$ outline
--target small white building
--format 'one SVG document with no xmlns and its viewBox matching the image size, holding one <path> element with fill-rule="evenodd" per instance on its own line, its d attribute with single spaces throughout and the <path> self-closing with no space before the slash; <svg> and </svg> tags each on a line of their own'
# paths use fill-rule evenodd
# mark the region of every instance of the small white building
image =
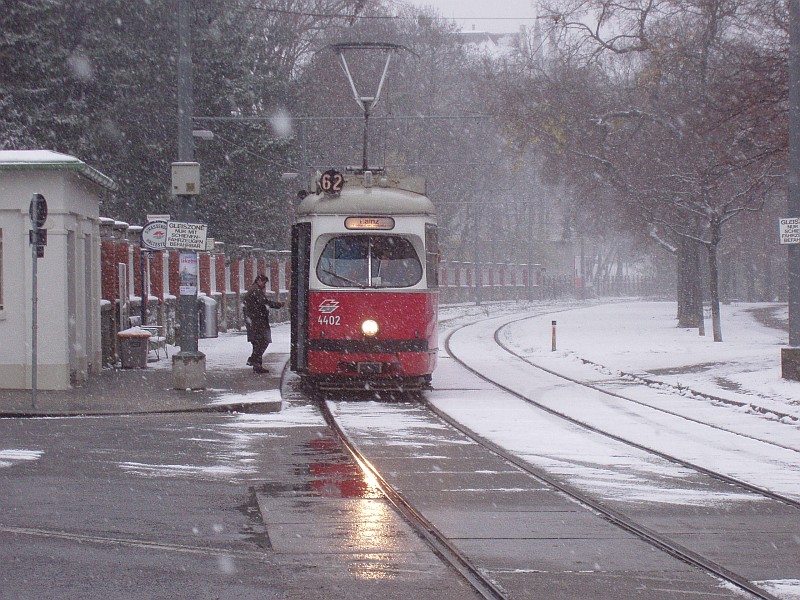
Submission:
<svg viewBox="0 0 800 600">
<path fill-rule="evenodd" d="M 37 388 L 44 390 L 67 389 L 101 370 L 100 299 L 100 254 L 99 205 L 102 194 L 117 188 L 112 180 L 75 157 L 45 150 L 0 151 L 0 389 L 30 389 L 32 377 L 33 258 L 29 235 L 32 225 L 28 212 L 33 194 L 42 194 L 47 201 L 48 214 L 44 227 L 47 231 L 47 242 L 43 257 L 37 259 Z"/>
</svg>

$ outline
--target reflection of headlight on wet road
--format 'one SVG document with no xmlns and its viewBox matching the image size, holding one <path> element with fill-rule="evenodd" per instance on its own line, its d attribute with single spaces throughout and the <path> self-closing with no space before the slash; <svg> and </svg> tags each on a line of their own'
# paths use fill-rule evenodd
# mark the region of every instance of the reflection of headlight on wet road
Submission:
<svg viewBox="0 0 800 600">
<path fill-rule="evenodd" d="M 360 580 L 377 581 L 390 581 L 398 579 L 398 573 L 402 573 L 411 568 L 407 558 L 414 553 L 407 553 L 403 536 L 399 536 L 396 522 L 397 516 L 382 492 L 379 481 L 373 473 L 372 467 L 368 466 L 357 457 L 356 461 L 362 474 L 365 487 L 358 501 L 346 503 L 346 517 L 352 525 L 351 529 L 343 529 L 352 547 L 376 551 L 367 558 L 352 561 L 348 570 L 349 574 Z"/>
<path fill-rule="evenodd" d="M 371 319 L 367 319 L 362 323 L 361 328 L 363 335 L 367 337 L 373 337 L 377 335 L 379 330 L 379 327 L 376 321 Z"/>
</svg>

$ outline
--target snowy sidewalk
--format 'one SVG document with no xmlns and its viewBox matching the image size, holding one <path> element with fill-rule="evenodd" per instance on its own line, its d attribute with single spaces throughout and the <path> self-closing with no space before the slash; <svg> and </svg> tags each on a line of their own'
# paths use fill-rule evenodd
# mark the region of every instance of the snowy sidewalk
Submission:
<svg viewBox="0 0 800 600">
<path fill-rule="evenodd" d="M 264 363 L 269 369 L 269 374 L 257 375 L 244 363 L 252 350 L 244 333 L 236 331 L 220 333 L 219 337 L 199 340 L 199 350 L 206 355 L 206 390 L 175 390 L 171 358 L 155 361 L 152 353 L 145 369 L 105 369 L 97 376 L 92 377 L 84 385 L 67 390 L 39 390 L 33 407 L 30 390 L 0 390 L 0 417 L 95 415 L 186 412 L 209 412 L 226 411 L 259 413 L 280 411 L 282 406 L 280 385 L 284 369 L 289 357 L 289 326 L 281 323 L 272 329 L 275 341 L 269 348 Z M 170 358 L 180 348 L 170 346 Z"/>
</svg>

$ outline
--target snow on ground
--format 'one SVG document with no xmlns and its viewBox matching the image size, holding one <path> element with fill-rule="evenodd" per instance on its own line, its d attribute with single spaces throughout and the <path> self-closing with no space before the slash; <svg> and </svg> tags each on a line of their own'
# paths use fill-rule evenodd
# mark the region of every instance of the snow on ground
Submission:
<svg viewBox="0 0 800 600">
<path fill-rule="evenodd" d="M 800 497 L 800 471 L 796 467 L 800 444 L 796 397 L 800 395 L 800 383 L 780 380 L 780 333 L 756 319 L 754 311 L 764 306 L 742 305 L 724 307 L 723 320 L 732 332 L 727 342 L 717 343 L 675 326 L 674 303 L 622 302 L 575 307 L 533 307 L 523 312 L 481 320 L 453 332 L 450 346 L 472 369 L 558 413 L 652 449 L 796 497 Z M 431 401 L 460 421 L 521 456 L 531 456 L 533 461 L 552 460 L 551 470 L 571 469 L 575 478 L 585 478 L 587 471 L 599 480 L 597 467 L 619 463 L 607 443 L 597 444 L 554 423 L 540 427 L 548 418 L 532 418 L 527 408 L 498 395 L 482 391 L 462 393 L 464 376 L 457 371 L 445 379 L 450 368 L 446 361 L 435 375 Z M 730 388 L 728 382 L 740 373 L 748 373 L 747 381 L 767 381 L 770 385 Z M 692 388 L 745 403 L 741 406 L 687 393 L 687 380 Z M 507 322 L 497 339 L 523 354 L 523 360 L 498 349 L 494 343 L 494 331 Z M 576 470 L 571 454 L 575 448 L 593 464 L 589 471 Z M 592 384 L 593 388 L 577 387 L 554 373 Z M 620 376 L 621 371 L 648 376 L 649 383 Z M 557 320 L 557 351 L 552 351 L 552 320 Z M 754 409 L 767 406 L 770 410 L 791 416 L 781 418 Z M 557 429 L 558 435 L 543 446 L 540 442 Z M 626 452 L 624 460 L 641 460 Z M 658 378 L 674 387 L 656 383 Z"/>
<path fill-rule="evenodd" d="M 678 329 L 676 325 L 674 302 L 625 302 L 593 306 L 546 315 L 520 322 L 508 330 L 505 340 L 517 350 L 560 373 L 584 373 L 582 361 L 587 360 L 613 373 L 627 373 L 735 401 L 754 404 L 766 409 L 800 418 L 800 383 L 781 379 L 781 347 L 786 345 L 788 336 L 785 330 L 765 325 L 762 321 L 767 319 L 776 324 L 788 322 L 786 305 L 740 303 L 722 306 L 722 342 L 713 342 L 710 321 L 706 323 L 706 336 L 699 336 L 696 329 Z M 556 353 L 551 350 L 551 320 L 556 320 Z"/>
<path fill-rule="evenodd" d="M 2 449 L 0 452 L 0 468 L 5 467 L 10 467 L 22 461 L 29 461 L 38 460 L 43 454 L 43 452 L 39 450 L 11 449 Z"/>
</svg>

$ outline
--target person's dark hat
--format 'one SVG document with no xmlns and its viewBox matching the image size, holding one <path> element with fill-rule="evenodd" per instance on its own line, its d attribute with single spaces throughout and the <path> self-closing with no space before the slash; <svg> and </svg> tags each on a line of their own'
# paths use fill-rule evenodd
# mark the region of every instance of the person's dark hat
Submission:
<svg viewBox="0 0 800 600">
<path fill-rule="evenodd" d="M 264 274 L 260 274 L 256 276 L 255 281 L 258 282 L 260 281 L 267 282 L 269 281 L 267 276 Z"/>
</svg>

